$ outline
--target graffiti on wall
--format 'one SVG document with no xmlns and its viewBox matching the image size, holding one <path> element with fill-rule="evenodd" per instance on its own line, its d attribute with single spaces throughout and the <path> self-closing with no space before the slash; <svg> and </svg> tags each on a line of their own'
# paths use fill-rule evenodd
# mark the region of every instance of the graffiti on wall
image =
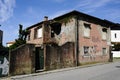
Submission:
<svg viewBox="0 0 120 80">
<path fill-rule="evenodd" d="M 5 57 L 1 60 L 0 61 L 0 74 L 3 75 L 7 75 L 9 71 L 9 63 L 6 57 Z"/>
</svg>

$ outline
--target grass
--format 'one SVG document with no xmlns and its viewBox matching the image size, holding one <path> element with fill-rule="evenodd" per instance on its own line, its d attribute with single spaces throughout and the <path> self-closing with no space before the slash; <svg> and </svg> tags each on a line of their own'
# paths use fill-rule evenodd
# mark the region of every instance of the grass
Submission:
<svg viewBox="0 0 120 80">
<path fill-rule="evenodd" d="M 113 58 L 113 61 L 115 61 L 113 62 L 120 61 L 120 57 L 115 57 L 117 58 Z"/>
</svg>

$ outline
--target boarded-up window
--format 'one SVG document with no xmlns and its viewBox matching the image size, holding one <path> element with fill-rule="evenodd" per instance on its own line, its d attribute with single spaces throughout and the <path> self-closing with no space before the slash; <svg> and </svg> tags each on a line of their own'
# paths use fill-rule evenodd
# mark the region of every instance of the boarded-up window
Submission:
<svg viewBox="0 0 120 80">
<path fill-rule="evenodd" d="M 37 33 L 38 31 L 38 33 L 37 37 L 40 38 L 42 37 L 42 28 L 38 28 Z"/>
<path fill-rule="evenodd" d="M 88 24 L 84 23 L 84 36 L 86 37 L 90 37 L 90 28 L 91 30 L 90 24 Z"/>
<path fill-rule="evenodd" d="M 106 48 L 102 48 L 102 52 L 104 56 L 107 52 Z"/>
<path fill-rule="evenodd" d="M 102 31 L 102 39 L 105 40 L 107 39 L 107 29 L 103 28 Z"/>
<path fill-rule="evenodd" d="M 34 31 L 34 39 L 39 38 L 43 37 L 42 36 L 42 28 L 36 28 Z"/>
</svg>

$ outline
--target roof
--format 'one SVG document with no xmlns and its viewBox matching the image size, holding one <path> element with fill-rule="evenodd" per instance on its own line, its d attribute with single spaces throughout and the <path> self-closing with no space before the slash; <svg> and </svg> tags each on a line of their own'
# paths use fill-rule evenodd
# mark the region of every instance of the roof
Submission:
<svg viewBox="0 0 120 80">
<path fill-rule="evenodd" d="M 16 42 L 14 41 L 10 41 L 12 42 L 8 42 L 5 44 L 14 44 Z"/>
<path fill-rule="evenodd" d="M 53 18 L 53 20 L 61 19 L 67 16 L 73 15 L 77 15 L 78 16 L 87 18 L 91 20 L 93 20 L 98 23 L 100 24 L 100 23 L 104 24 L 103 23 L 107 25 L 111 25 L 109 26 L 113 25 L 112 26 L 116 24 L 112 22 L 107 20 L 98 18 L 84 13 L 74 10 L 72 11 L 57 17 Z M 32 28 L 38 25 L 43 23 L 45 21 L 41 21 L 43 22 L 40 22 L 31 26 L 26 29 L 28 29 Z"/>
<path fill-rule="evenodd" d="M 116 23 L 118 24 L 116 24 L 110 28 L 112 29 L 110 30 L 120 30 L 120 24 Z"/>
</svg>

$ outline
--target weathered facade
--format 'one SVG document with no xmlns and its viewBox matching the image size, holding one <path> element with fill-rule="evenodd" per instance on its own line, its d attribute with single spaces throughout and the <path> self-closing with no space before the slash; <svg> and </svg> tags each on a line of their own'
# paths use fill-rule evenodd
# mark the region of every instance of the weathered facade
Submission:
<svg viewBox="0 0 120 80">
<path fill-rule="evenodd" d="M 27 43 L 33 44 L 35 45 L 34 54 L 35 57 L 30 57 L 28 58 L 32 58 L 35 63 L 33 67 L 35 71 L 32 72 L 34 72 L 44 70 L 48 70 L 62 68 L 67 67 L 78 66 L 81 64 L 83 64 L 89 62 L 101 62 L 108 61 L 110 57 L 109 55 L 110 51 L 110 48 L 109 48 L 111 44 L 110 39 L 110 25 L 111 27 L 112 23 L 106 21 L 77 11 L 73 11 L 69 13 L 68 13 L 50 20 L 49 21 L 47 17 L 45 17 L 45 20 L 41 22 L 31 26 L 26 29 L 29 31 L 29 34 L 27 38 Z M 25 54 L 20 54 L 23 55 Z"/>
</svg>

